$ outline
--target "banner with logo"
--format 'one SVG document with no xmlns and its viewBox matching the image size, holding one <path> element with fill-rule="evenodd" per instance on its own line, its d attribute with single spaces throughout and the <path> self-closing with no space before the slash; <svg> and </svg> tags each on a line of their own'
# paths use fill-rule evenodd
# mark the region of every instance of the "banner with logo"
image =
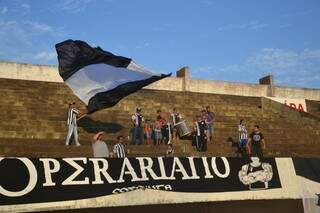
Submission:
<svg viewBox="0 0 320 213">
<path fill-rule="evenodd" d="M 133 191 L 137 189 L 150 189 L 179 192 L 207 193 L 253 191 L 275 189 L 282 187 L 275 158 L 268 158 L 260 159 L 256 157 L 246 159 L 238 158 L 214 157 L 190 158 L 161 158 L 137 157 L 135 158 L 113 159 L 103 158 L 0 158 L 0 205 L 7 205 L 37 203 L 83 199 L 122 193 Z"/>
</svg>

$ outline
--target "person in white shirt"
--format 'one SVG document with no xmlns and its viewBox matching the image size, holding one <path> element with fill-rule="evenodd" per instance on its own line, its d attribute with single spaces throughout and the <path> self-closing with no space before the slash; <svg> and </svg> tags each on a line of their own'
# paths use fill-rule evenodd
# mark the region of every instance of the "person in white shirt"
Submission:
<svg viewBox="0 0 320 213">
<path fill-rule="evenodd" d="M 68 128 L 68 132 L 65 143 L 66 146 L 70 145 L 70 140 L 72 136 L 75 142 L 76 146 L 80 146 L 79 140 L 78 139 L 77 122 L 77 115 L 79 114 L 79 110 L 76 108 L 75 103 L 75 102 L 69 104 L 68 115 L 67 122 Z"/>
<path fill-rule="evenodd" d="M 94 135 L 92 143 L 93 155 L 94 157 L 98 157 L 103 158 L 109 157 L 109 150 L 107 145 L 106 144 L 102 139 L 103 135 L 106 133 L 104 132 L 98 132 L 98 133 Z"/>
</svg>

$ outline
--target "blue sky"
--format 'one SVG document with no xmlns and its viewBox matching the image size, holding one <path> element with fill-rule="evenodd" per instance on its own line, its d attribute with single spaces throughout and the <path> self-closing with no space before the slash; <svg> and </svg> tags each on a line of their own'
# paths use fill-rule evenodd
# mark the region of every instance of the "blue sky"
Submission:
<svg viewBox="0 0 320 213">
<path fill-rule="evenodd" d="M 320 0 L 266 0 L 262 1 L 250 0 L 163 0 L 159 1 L 143 0 L 57 0 L 53 1 L 37 0 L 0 0 L 0 60 L 44 64 L 57 65 L 57 61 L 54 44 L 69 38 L 83 40 L 94 46 L 99 46 L 113 53 L 132 58 L 138 63 L 157 72 L 174 72 L 183 66 L 189 66 L 193 78 L 202 79 L 211 79 L 228 81 L 257 83 L 259 78 L 268 74 L 274 74 L 277 85 L 320 88 Z"/>
</svg>

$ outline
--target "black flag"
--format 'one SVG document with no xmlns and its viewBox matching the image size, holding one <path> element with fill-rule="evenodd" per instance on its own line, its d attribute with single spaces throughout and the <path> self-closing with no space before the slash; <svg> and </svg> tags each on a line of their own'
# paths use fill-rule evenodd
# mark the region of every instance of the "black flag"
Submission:
<svg viewBox="0 0 320 213">
<path fill-rule="evenodd" d="M 101 109 L 111 107 L 118 103 L 123 98 L 154 82 L 171 75 L 171 73 L 166 75 L 164 74 L 159 75 L 151 72 L 136 64 L 132 59 L 121 56 L 117 56 L 98 47 L 94 48 L 89 45 L 85 42 L 76 40 L 67 40 L 55 45 L 58 56 L 59 66 L 59 73 L 65 82 L 72 90 L 87 106 L 88 113 L 92 113 Z"/>
</svg>

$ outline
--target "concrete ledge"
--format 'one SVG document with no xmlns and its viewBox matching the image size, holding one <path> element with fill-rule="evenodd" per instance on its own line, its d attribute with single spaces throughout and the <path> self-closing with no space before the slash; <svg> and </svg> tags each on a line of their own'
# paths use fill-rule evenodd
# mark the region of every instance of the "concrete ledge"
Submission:
<svg viewBox="0 0 320 213">
<path fill-rule="evenodd" d="M 60 77 L 58 73 L 58 69 L 56 66 L 40 65 L 27 64 L 23 63 L 5 62 L 0 62 L 0 78 L 18 79 L 27 80 L 45 81 L 54 82 L 63 82 L 62 78 Z"/>
<path fill-rule="evenodd" d="M 312 100 L 320 100 L 320 89 L 314 89 L 272 86 L 272 88 L 268 85 L 264 85 L 244 83 L 228 82 L 223 81 L 205 80 L 191 79 L 188 75 L 188 68 L 186 67 L 178 71 L 178 77 L 170 77 L 154 83 L 144 88 L 151 89 L 173 91 L 187 91 L 205 93 L 225 94 L 245 96 L 266 97 L 270 95 L 270 89 L 274 92 L 271 93 L 274 97 L 289 98 L 300 98 Z M 64 82 L 58 73 L 58 67 L 54 66 L 29 64 L 10 62 L 0 62 L 0 78 L 31 80 L 50 82 Z M 184 71 L 182 76 L 181 71 Z"/>
</svg>

